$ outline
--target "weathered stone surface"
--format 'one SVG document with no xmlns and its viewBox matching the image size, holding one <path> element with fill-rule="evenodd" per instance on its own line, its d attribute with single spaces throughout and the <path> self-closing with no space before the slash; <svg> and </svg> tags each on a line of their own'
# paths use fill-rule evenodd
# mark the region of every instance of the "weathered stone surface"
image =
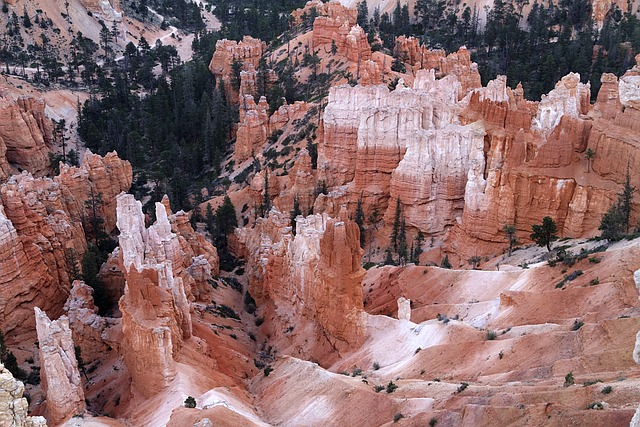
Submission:
<svg viewBox="0 0 640 427">
<path fill-rule="evenodd" d="M 81 168 L 63 167 L 60 175 L 54 178 L 34 178 L 26 172 L 12 177 L 0 187 L 0 306 L 0 321 L 6 334 L 12 338 L 21 339 L 34 332 L 33 307 L 37 305 L 54 317 L 60 316 L 72 280 L 70 275 L 73 263 L 78 269 L 85 250 L 87 237 L 81 222 L 91 214 L 84 204 L 94 194 L 103 193 L 104 204 L 97 208 L 98 215 L 104 218 L 106 227 L 115 225 L 115 207 L 113 195 L 128 189 L 131 183 L 131 167 L 128 162 L 120 160 L 114 152 L 104 157 L 88 154 Z"/>
<path fill-rule="evenodd" d="M 403 297 L 399 297 L 397 301 L 398 307 L 398 319 L 401 320 L 405 320 L 410 321 L 411 319 L 411 301 Z"/>
<path fill-rule="evenodd" d="M 52 129 L 51 122 L 44 116 L 45 102 L 41 99 L 37 100 L 31 97 L 23 96 L 15 100 L 8 96 L 4 96 L 0 89 L 0 181 L 5 180 L 11 172 L 26 170 L 36 175 L 41 175 L 47 172 L 49 167 L 49 151 L 52 140 Z"/>
<path fill-rule="evenodd" d="M 580 82 L 580 75 L 576 73 L 570 73 L 559 81 L 553 90 L 547 95 L 543 95 L 538 108 L 538 112 L 532 124 L 532 129 L 537 130 L 548 136 L 556 127 L 560 122 L 563 117 L 579 118 L 581 114 L 586 114 L 589 108 L 590 90 L 590 83 L 584 84 Z"/>
<path fill-rule="evenodd" d="M 218 265 L 217 253 L 214 247 L 207 243 L 202 236 L 198 237 L 188 223 L 188 218 L 184 211 L 171 215 L 171 223 L 164 203 L 156 203 L 156 222 L 147 229 L 144 222 L 141 203 L 128 194 L 121 194 L 117 199 L 118 207 L 119 249 L 116 255 L 121 258 L 126 282 L 124 294 L 119 303 L 122 314 L 122 328 L 123 334 L 122 351 L 135 388 L 147 397 L 156 394 L 170 383 L 176 375 L 176 368 L 173 356 L 180 350 L 185 339 L 191 338 L 192 328 L 189 298 L 191 286 L 199 283 L 199 289 L 204 287 L 211 274 L 217 273 Z"/>
<path fill-rule="evenodd" d="M 74 344 L 69 326 L 69 321 L 66 316 L 62 316 L 57 320 L 53 321 L 37 307 L 35 307 L 35 314 L 40 356 L 42 386 L 47 398 L 47 409 L 51 424 L 56 425 L 76 414 L 83 414 L 86 408 L 83 388 L 75 355 Z"/>
<path fill-rule="evenodd" d="M 264 306 L 270 332 L 293 348 L 291 352 L 326 362 L 334 359 L 340 353 L 359 344 L 363 338 L 364 328 L 361 315 L 363 304 L 361 281 L 365 271 L 360 266 L 362 251 L 359 246 L 358 227 L 352 222 L 332 219 L 325 215 L 313 215 L 303 218 L 298 216 L 296 236 L 292 236 L 288 215 L 272 210 L 267 218 L 259 220 L 255 229 L 237 229 L 236 234 L 246 248 L 251 292 L 260 306 Z M 289 326 L 295 326 L 284 333 Z"/>
<path fill-rule="evenodd" d="M 95 305 L 93 298 L 94 290 L 82 281 L 76 280 L 73 284 L 68 298 L 64 306 L 64 310 L 68 318 L 73 340 L 76 346 L 80 347 L 82 359 L 86 365 L 103 357 L 110 348 L 108 344 L 102 339 L 102 335 L 105 330 L 110 324 L 107 318 L 102 317 L 98 315 L 98 309 Z"/>
<path fill-rule="evenodd" d="M 42 417 L 30 417 L 27 415 L 28 407 L 27 399 L 23 397 L 24 391 L 24 386 L 22 382 L 15 380 L 11 373 L 0 363 L 0 425 L 4 427 L 47 427 L 46 420 Z"/>
</svg>

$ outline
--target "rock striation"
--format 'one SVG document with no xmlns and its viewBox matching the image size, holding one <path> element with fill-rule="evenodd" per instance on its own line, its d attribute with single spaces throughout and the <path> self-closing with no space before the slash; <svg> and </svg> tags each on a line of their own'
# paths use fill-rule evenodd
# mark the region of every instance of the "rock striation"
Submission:
<svg viewBox="0 0 640 427">
<path fill-rule="evenodd" d="M 8 427 L 47 427 L 46 420 L 42 417 L 32 417 L 28 416 L 28 405 L 27 400 L 24 396 L 24 386 L 22 382 L 15 380 L 12 374 L 0 363 L 0 425 Z"/>
<path fill-rule="evenodd" d="M 231 77 L 233 70 L 233 64 L 236 60 L 241 63 L 241 71 L 255 75 L 255 71 L 263 54 L 267 48 L 266 43 L 258 39 L 253 38 L 249 36 L 244 36 L 242 40 L 238 42 L 225 39 L 217 41 L 215 51 L 209 65 L 209 70 L 215 75 L 216 79 L 222 79 L 225 86 L 226 93 L 231 94 L 236 97 L 231 102 L 237 102 L 237 90 L 232 90 Z M 246 75 L 245 80 L 249 77 Z"/>
<path fill-rule="evenodd" d="M 26 172 L 13 176 L 4 184 L 0 186 L 0 296 L 0 321 L 7 336 L 20 340 L 34 335 L 33 307 L 37 305 L 54 317 L 62 314 L 62 309 L 71 286 L 73 265 L 78 268 L 86 247 L 87 236 L 82 226 L 83 220 L 93 214 L 87 209 L 85 202 L 92 199 L 92 195 L 102 194 L 104 203 L 96 208 L 96 212 L 104 221 L 105 226 L 109 228 L 115 226 L 115 204 L 113 198 L 114 193 L 129 190 L 132 176 L 130 163 L 119 159 L 114 152 L 102 157 L 88 153 L 81 167 L 63 167 L 60 174 L 54 178 L 35 178 Z"/>
<path fill-rule="evenodd" d="M 37 175 L 43 175 L 49 168 L 49 153 L 52 140 L 52 129 L 51 122 L 44 115 L 45 103 L 42 99 L 38 99 L 28 96 L 21 96 L 16 100 L 4 94 L 0 87 L 0 181 L 4 181 L 11 173 L 24 170 Z"/>
<path fill-rule="evenodd" d="M 126 282 L 123 296 L 118 303 L 122 314 L 122 330 L 123 334 L 122 351 L 126 365 L 132 377 L 133 386 L 148 397 L 158 392 L 168 385 L 176 375 L 174 356 L 192 334 L 192 328 L 189 298 L 191 286 L 199 280 L 205 281 L 217 273 L 218 263 L 215 248 L 196 236 L 189 224 L 185 213 L 175 213 L 174 226 L 170 221 L 170 215 L 163 203 L 156 203 L 156 222 L 146 229 L 141 203 L 132 196 L 124 193 L 117 197 L 117 226 L 120 231 L 119 246 L 114 253 L 120 260 Z M 182 230 L 186 237 L 177 234 L 171 229 Z"/>
<path fill-rule="evenodd" d="M 249 288 L 264 313 L 266 333 L 284 342 L 289 348 L 288 353 L 307 358 L 311 357 L 322 363 L 328 363 L 341 353 L 360 344 L 364 337 L 363 302 L 361 282 L 365 272 L 360 265 L 362 252 L 359 246 L 359 232 L 356 223 L 330 218 L 326 213 L 296 218 L 296 235 L 292 235 L 289 216 L 273 209 L 267 218 L 259 219 L 255 228 L 237 229 L 236 235 L 245 248 L 249 272 Z"/>
<path fill-rule="evenodd" d="M 75 354 L 74 344 L 69 326 L 69 319 L 65 316 L 61 316 L 59 320 L 51 321 L 47 315 L 37 307 L 35 307 L 36 326 L 39 345 L 42 387 L 46 394 L 47 410 L 50 421 L 53 425 L 57 425 L 74 415 L 84 413 L 86 407 L 84 394 Z"/>
</svg>

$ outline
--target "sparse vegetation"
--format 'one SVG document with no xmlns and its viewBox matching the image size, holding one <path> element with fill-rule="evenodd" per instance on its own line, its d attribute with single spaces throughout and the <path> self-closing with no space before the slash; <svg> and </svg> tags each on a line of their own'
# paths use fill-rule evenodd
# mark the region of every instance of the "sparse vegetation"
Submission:
<svg viewBox="0 0 640 427">
<path fill-rule="evenodd" d="M 196 401 L 194 397 L 190 396 L 189 396 L 185 399 L 184 404 L 184 406 L 187 408 L 196 408 Z"/>
<path fill-rule="evenodd" d="M 386 388 L 386 392 L 388 393 L 392 393 L 399 387 L 392 381 L 391 381 L 387 384 Z"/>
<path fill-rule="evenodd" d="M 490 330 L 489 329 L 486 333 L 486 340 L 495 340 L 497 336 L 497 335 L 496 331 Z"/>
<path fill-rule="evenodd" d="M 587 406 L 587 409 L 594 410 L 603 410 L 604 408 L 604 406 L 602 402 L 593 402 Z"/>
<path fill-rule="evenodd" d="M 549 252 L 551 251 L 551 243 L 558 238 L 557 234 L 557 226 L 554 220 L 550 217 L 546 216 L 543 219 L 541 224 L 536 224 L 532 225 L 532 229 L 533 233 L 529 237 L 540 246 L 546 246 Z"/>
<path fill-rule="evenodd" d="M 573 324 L 571 328 L 571 331 L 576 331 L 580 329 L 584 324 L 584 322 L 578 319 L 576 319 Z"/>
<path fill-rule="evenodd" d="M 380 368 L 380 364 L 378 362 L 374 362 L 372 366 L 373 368 L 373 370 L 379 370 Z"/>
<path fill-rule="evenodd" d="M 460 393 L 464 391 L 469 385 L 468 383 L 464 382 L 463 381 L 457 389 L 455 393 L 459 394 Z"/>
<path fill-rule="evenodd" d="M 570 373 L 566 374 L 565 379 L 563 386 L 566 387 L 570 387 L 568 386 L 574 385 L 575 382 L 574 377 L 572 372 L 568 372 Z"/>
<path fill-rule="evenodd" d="M 396 413 L 393 418 L 393 422 L 395 423 L 399 421 L 400 419 L 404 418 L 404 415 L 401 413 Z"/>
<path fill-rule="evenodd" d="M 605 386 L 601 391 L 602 394 L 608 394 L 612 392 L 612 387 L 610 386 Z"/>
</svg>

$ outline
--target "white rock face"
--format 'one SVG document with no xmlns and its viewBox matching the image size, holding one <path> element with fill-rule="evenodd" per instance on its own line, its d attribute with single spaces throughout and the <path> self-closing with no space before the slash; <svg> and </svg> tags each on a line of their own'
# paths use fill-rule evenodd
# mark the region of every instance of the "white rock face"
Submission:
<svg viewBox="0 0 640 427">
<path fill-rule="evenodd" d="M 582 114 L 586 113 L 585 108 L 589 106 L 590 90 L 590 83 L 584 84 L 580 82 L 580 75 L 576 73 L 569 73 L 558 82 L 553 90 L 547 96 L 543 95 L 539 105 L 537 116 L 533 119 L 531 127 L 533 130 L 537 130 L 548 136 L 557 126 L 564 115 L 577 118 Z"/>
<path fill-rule="evenodd" d="M 405 320 L 410 321 L 411 319 L 411 301 L 403 297 L 399 297 L 397 301 L 398 307 L 398 319 L 401 320 Z"/>
<path fill-rule="evenodd" d="M 640 364 L 640 332 L 638 332 L 636 336 L 636 340 L 633 353 L 633 357 L 634 361 L 638 364 Z"/>
<path fill-rule="evenodd" d="M 52 424 L 56 425 L 76 414 L 84 413 L 86 409 L 83 389 L 75 355 L 75 351 L 67 316 L 61 316 L 59 320 L 51 321 L 46 314 L 35 306 L 36 327 L 39 345 L 42 385 L 47 397 L 47 407 L 50 414 L 50 420 Z"/>
<path fill-rule="evenodd" d="M 640 109 L 640 75 L 627 75 L 620 78 L 619 83 L 619 96 L 620 100 L 624 107 L 628 107 L 638 109 Z"/>
<path fill-rule="evenodd" d="M 640 427 L 640 407 L 638 407 L 630 423 L 630 427 Z"/>
<path fill-rule="evenodd" d="M 24 386 L 22 382 L 15 380 L 11 373 L 0 363 L 0 426 L 5 427 L 47 427 L 46 420 L 42 417 L 31 417 L 27 416 L 28 406 L 27 400 L 23 396 L 24 390 Z"/>
</svg>

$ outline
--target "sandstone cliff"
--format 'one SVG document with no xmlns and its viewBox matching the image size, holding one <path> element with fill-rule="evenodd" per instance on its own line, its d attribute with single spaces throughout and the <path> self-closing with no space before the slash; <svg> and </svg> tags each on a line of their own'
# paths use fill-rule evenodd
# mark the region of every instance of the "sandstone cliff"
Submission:
<svg viewBox="0 0 640 427">
<path fill-rule="evenodd" d="M 81 168 L 64 167 L 56 178 L 35 178 L 26 173 L 11 177 L 8 182 L 0 186 L 0 293 L 0 321 L 7 336 L 18 341 L 34 332 L 33 307 L 37 305 L 54 317 L 60 315 L 71 285 L 71 273 L 74 264 L 78 267 L 85 251 L 87 237 L 82 226 L 83 220 L 93 214 L 85 207 L 85 201 L 102 192 L 104 204 L 95 211 L 104 219 L 106 227 L 113 227 L 115 223 L 115 206 L 113 195 L 128 189 L 131 183 L 131 167 L 128 162 L 120 160 L 114 152 L 104 157 L 87 155 Z"/>
<path fill-rule="evenodd" d="M 46 394 L 47 410 L 50 421 L 53 425 L 57 425 L 74 415 L 84 413 L 86 408 L 83 388 L 75 355 L 74 344 L 71 335 L 68 318 L 64 315 L 57 320 L 51 321 L 46 314 L 37 307 L 35 307 L 36 326 L 38 338 L 40 355 L 42 388 Z"/>
<path fill-rule="evenodd" d="M 15 100 L 3 93 L 0 87 L 0 181 L 4 181 L 12 172 L 25 170 L 36 175 L 41 175 L 49 170 L 49 159 L 48 155 L 52 141 L 52 129 L 51 122 L 44 115 L 45 104 L 42 99 L 38 100 L 32 97 L 22 96 Z"/>
<path fill-rule="evenodd" d="M 192 325 L 189 299 L 191 286 L 205 287 L 212 274 L 217 274 L 218 262 L 216 249 L 192 230 L 184 213 L 173 214 L 173 225 L 163 203 L 156 203 L 156 222 L 146 229 L 141 203 L 128 194 L 121 194 L 117 199 L 117 224 L 120 231 L 119 248 L 114 252 L 121 261 L 126 282 L 124 294 L 119 303 L 122 314 L 122 329 L 123 333 L 122 352 L 135 387 L 145 396 L 151 396 L 167 386 L 177 373 L 173 356 L 180 350 L 184 341 L 192 336 Z"/>
<path fill-rule="evenodd" d="M 359 235 L 357 227 L 353 222 L 332 219 L 326 215 L 313 215 L 303 218 L 298 216 L 295 237 L 291 232 L 289 216 L 272 210 L 267 218 L 259 219 L 255 229 L 238 229 L 236 235 L 245 246 L 250 277 L 249 286 L 265 317 L 265 332 L 288 347 L 287 353 L 328 363 L 340 354 L 360 344 L 364 336 L 364 326 L 361 314 L 363 305 L 361 282 L 364 272 L 360 264 L 362 251 L 359 247 Z"/>
</svg>

